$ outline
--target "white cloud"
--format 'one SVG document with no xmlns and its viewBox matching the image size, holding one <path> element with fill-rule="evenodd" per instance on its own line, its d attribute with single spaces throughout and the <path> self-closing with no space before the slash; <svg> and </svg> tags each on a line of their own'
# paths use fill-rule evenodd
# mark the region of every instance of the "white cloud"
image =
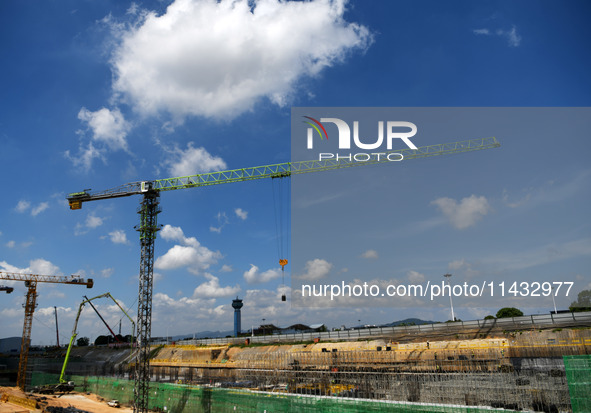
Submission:
<svg viewBox="0 0 591 413">
<path fill-rule="evenodd" d="M 78 114 L 78 119 L 87 125 L 87 129 L 91 131 L 92 136 L 90 141 L 85 138 L 85 131 L 79 129 L 77 133 L 81 138 L 77 154 L 73 155 L 69 150 L 64 153 L 65 157 L 72 162 L 74 166 L 81 167 L 86 171 L 90 170 L 95 159 L 100 159 L 106 163 L 106 154 L 108 150 L 114 151 L 119 150 L 128 151 L 127 135 L 131 129 L 131 124 L 124 117 L 120 110 L 116 108 L 112 110 L 104 107 L 94 112 L 82 107 Z"/>
<path fill-rule="evenodd" d="M 17 247 L 17 243 L 14 240 L 10 240 L 4 245 L 8 248 L 13 248 Z M 21 248 L 26 248 L 30 247 L 33 243 L 34 242 L 28 241 L 26 242 L 21 242 L 18 246 Z"/>
<path fill-rule="evenodd" d="M 94 159 L 101 159 L 104 163 L 106 160 L 104 154 L 106 150 L 97 148 L 91 143 L 93 142 L 89 142 L 85 148 L 83 143 L 80 143 L 78 155 L 72 155 L 69 150 L 64 152 L 64 157 L 72 162 L 75 167 L 82 167 L 86 171 L 90 170 L 92 166 Z"/>
<path fill-rule="evenodd" d="M 105 144 L 110 150 L 127 150 L 127 144 L 126 137 L 131 127 L 129 123 L 124 118 L 122 114 L 118 108 L 111 110 L 103 107 L 97 111 L 92 112 L 83 107 L 78 114 L 78 119 L 87 123 L 92 132 L 92 137 L 94 141 L 101 142 Z"/>
<path fill-rule="evenodd" d="M 24 213 L 30 206 L 31 205 L 29 201 L 24 200 L 20 200 L 15 208 L 16 211 L 20 213 Z"/>
<path fill-rule="evenodd" d="M 171 335 L 180 334 L 186 334 L 189 332 L 210 330 L 219 331 L 232 330 L 232 324 L 233 310 L 230 304 L 231 300 L 227 298 L 222 298 L 189 297 L 183 296 L 174 298 L 162 293 L 156 293 L 153 297 L 153 307 L 158 311 L 154 311 L 152 317 L 152 335 L 164 336 L 167 332 Z M 217 303 L 221 300 L 224 304 L 220 305 Z M 174 319 L 174 323 L 170 323 L 170 319 Z M 243 314 L 243 323 L 245 323 L 245 318 Z M 253 301 L 250 305 L 254 305 Z"/>
<path fill-rule="evenodd" d="M 167 157 L 161 164 L 166 167 L 171 177 L 180 177 L 222 170 L 228 168 L 222 158 L 213 156 L 202 147 L 194 148 L 192 142 L 189 142 L 186 150 L 182 150 L 177 147 L 170 149 L 163 148 L 167 153 Z"/>
<path fill-rule="evenodd" d="M 236 208 L 234 211 L 235 213 L 240 219 L 245 220 L 246 220 L 248 216 L 248 212 L 243 210 L 240 208 Z"/>
<path fill-rule="evenodd" d="M 412 283 L 422 283 L 425 279 L 425 275 L 416 271 L 412 270 L 407 273 L 407 279 Z"/>
<path fill-rule="evenodd" d="M 318 258 L 307 262 L 305 268 L 305 273 L 297 277 L 303 280 L 317 280 L 322 278 L 328 274 L 332 268 L 332 264 L 323 259 L 318 259 Z"/>
<path fill-rule="evenodd" d="M 487 28 L 475 29 L 474 28 L 473 33 L 477 35 L 481 35 L 490 36 L 495 35 L 500 37 L 504 37 L 507 41 L 510 47 L 516 47 L 520 46 L 522 38 L 518 33 L 515 25 L 514 24 L 510 30 L 498 29 L 494 30 L 494 31 Z"/>
<path fill-rule="evenodd" d="M 7 272 L 18 273 L 30 274 L 47 275 L 54 275 L 58 276 L 62 275 L 59 271 L 59 267 L 50 262 L 41 258 L 29 260 L 29 266 L 25 268 L 20 268 L 13 265 L 9 264 L 5 261 L 0 261 L 0 270 Z"/>
<path fill-rule="evenodd" d="M 502 199 L 505 205 L 506 205 L 511 208 L 516 208 L 520 207 L 524 205 L 528 202 L 530 201 L 532 194 L 531 192 L 526 193 L 521 199 L 516 201 L 510 202 L 508 192 L 505 188 L 503 191 Z"/>
<path fill-rule="evenodd" d="M 445 197 L 439 198 L 431 202 L 431 204 L 437 205 L 441 211 L 448 219 L 453 226 L 457 229 L 464 229 L 474 225 L 485 215 L 487 215 L 491 208 L 487 200 L 484 196 L 477 197 L 476 195 L 471 195 L 470 197 L 462 199 L 459 203 L 453 199 Z"/>
<path fill-rule="evenodd" d="M 48 261 L 44 259 L 40 258 L 36 259 L 30 261 L 29 270 L 30 268 L 31 273 L 35 274 L 48 275 L 58 275 L 59 267 Z"/>
<path fill-rule="evenodd" d="M 113 89 L 116 96 L 129 103 L 142 115 L 152 115 L 160 111 L 168 111 L 177 120 L 191 114 L 228 120 L 251 109 L 257 100 L 264 97 L 279 105 L 286 105 L 298 81 L 305 76 L 315 76 L 325 68 L 341 62 L 351 50 L 367 48 L 373 39 L 367 28 L 343 19 L 346 0 L 323 0 L 300 2 L 284 2 L 277 0 L 248 1 L 244 0 L 175 0 L 161 16 L 154 12 L 139 13 L 141 20 L 125 29 L 115 25 L 120 41 L 112 56 L 111 62 L 114 75 Z"/>
<path fill-rule="evenodd" d="M 508 190 L 504 189 L 502 193 L 502 200 L 505 205 L 511 208 L 515 208 L 527 206 L 526 210 L 530 210 L 542 204 L 551 203 L 561 203 L 568 202 L 568 199 L 579 194 L 586 193 L 591 181 L 591 170 L 582 170 L 577 172 L 574 176 L 563 177 L 551 180 L 538 187 L 525 187 L 520 190 L 521 195 L 515 196 L 511 196 Z"/>
<path fill-rule="evenodd" d="M 15 208 L 15 211 L 19 213 L 23 213 L 30 209 L 32 204 L 28 201 L 24 200 L 20 200 Z M 49 203 L 47 202 L 41 202 L 40 204 L 35 207 L 34 206 L 31 210 L 31 214 L 32 216 L 36 216 L 45 210 L 49 208 Z"/>
<path fill-rule="evenodd" d="M 218 227 L 210 226 L 210 231 L 212 232 L 221 233 L 222 228 L 227 224 L 229 223 L 227 216 L 224 212 L 219 212 L 216 216 L 217 221 L 219 226 Z"/>
<path fill-rule="evenodd" d="M 511 30 L 507 31 L 499 30 L 497 32 L 498 35 L 503 36 L 507 39 L 509 46 L 513 47 L 517 47 L 521 44 L 522 37 L 518 34 L 515 26 L 513 26 Z"/>
<path fill-rule="evenodd" d="M 103 219 L 92 214 L 87 215 L 86 223 L 86 227 L 92 229 L 96 228 L 102 225 L 103 223 Z"/>
<path fill-rule="evenodd" d="M 95 215 L 91 213 L 87 216 L 84 224 L 80 223 L 81 222 L 77 223 L 74 229 L 74 233 L 76 236 L 86 234 L 89 229 L 94 229 L 104 224 L 104 219 Z"/>
<path fill-rule="evenodd" d="M 199 260 L 197 252 L 194 247 L 175 245 L 165 254 L 157 259 L 155 264 L 155 268 L 162 269 L 172 269 L 191 265 L 198 262 Z"/>
<path fill-rule="evenodd" d="M 101 276 L 104 278 L 110 278 L 114 272 L 114 269 L 112 268 L 106 268 L 101 271 Z"/>
<path fill-rule="evenodd" d="M 109 233 L 110 239 L 113 243 L 120 244 L 129 244 L 129 241 L 127 240 L 126 233 L 122 230 L 116 230 Z"/>
<path fill-rule="evenodd" d="M 209 280 L 195 288 L 193 295 L 193 297 L 199 297 L 212 298 L 233 296 L 239 293 L 241 289 L 239 285 L 233 287 L 229 286 L 223 287 L 220 286 L 218 278 L 210 274 L 205 273 L 205 277 Z"/>
<path fill-rule="evenodd" d="M 378 257 L 378 255 L 377 251 L 373 250 L 370 249 L 370 250 L 365 251 L 362 255 L 363 258 L 368 259 L 377 259 Z"/>
<path fill-rule="evenodd" d="M 232 266 L 224 264 L 221 268 L 220 271 L 221 272 L 229 272 L 233 271 L 233 270 Z"/>
<path fill-rule="evenodd" d="M 280 277 L 281 275 L 281 269 L 270 269 L 264 272 L 260 272 L 258 267 L 250 263 L 251 267 L 248 271 L 245 271 L 243 275 L 245 280 L 250 284 L 259 283 L 264 283 Z"/>
<path fill-rule="evenodd" d="M 457 260 L 453 261 L 448 264 L 448 269 L 454 271 L 452 270 L 457 270 L 464 267 L 466 264 L 465 258 L 460 260 Z"/>
<path fill-rule="evenodd" d="M 461 260 L 454 260 L 448 264 L 448 269 L 453 272 L 458 272 L 464 275 L 468 278 L 474 277 L 480 273 L 476 270 L 474 270 L 471 263 L 462 258 Z"/>
<path fill-rule="evenodd" d="M 31 214 L 32 216 L 36 216 L 40 213 L 49 208 L 49 203 L 47 202 L 42 202 L 31 210 Z"/>
<path fill-rule="evenodd" d="M 174 227 L 170 225 L 165 225 L 160 232 L 160 236 L 164 239 L 168 241 L 175 241 L 186 242 L 186 239 L 182 230 L 180 227 Z"/>
<path fill-rule="evenodd" d="M 196 275 L 207 269 L 218 261 L 222 256 L 221 252 L 210 250 L 199 243 L 196 238 L 192 237 L 187 238 L 180 227 L 173 227 L 169 225 L 165 225 L 161 232 L 162 238 L 169 241 L 178 241 L 185 245 L 175 245 L 162 256 L 157 259 L 155 263 L 155 268 L 164 270 L 184 267 L 188 267 L 189 271 Z"/>
</svg>

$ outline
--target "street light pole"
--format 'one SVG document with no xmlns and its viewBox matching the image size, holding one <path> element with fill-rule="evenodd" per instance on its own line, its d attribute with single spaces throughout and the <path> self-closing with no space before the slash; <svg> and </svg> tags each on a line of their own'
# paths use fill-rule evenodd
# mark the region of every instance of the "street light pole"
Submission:
<svg viewBox="0 0 591 413">
<path fill-rule="evenodd" d="M 557 314 L 557 310 L 555 301 L 554 286 L 552 286 L 551 290 L 552 294 L 551 292 L 553 303 L 554 308 L 554 312 L 555 316 Z"/>
<path fill-rule="evenodd" d="M 455 321 L 455 317 L 453 307 L 452 295 L 451 276 L 453 275 L 448 273 L 443 275 L 445 276 L 443 277 L 447 278 L 450 288 L 450 297 L 451 315 L 451 319 L 453 323 Z"/>
</svg>

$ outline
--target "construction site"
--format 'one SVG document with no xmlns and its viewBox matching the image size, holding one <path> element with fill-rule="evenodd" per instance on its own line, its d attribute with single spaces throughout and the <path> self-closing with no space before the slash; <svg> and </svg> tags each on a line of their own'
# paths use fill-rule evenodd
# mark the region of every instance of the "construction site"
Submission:
<svg viewBox="0 0 591 413">
<path fill-rule="evenodd" d="M 104 191 L 71 193 L 67 198 L 71 209 L 79 210 L 85 202 L 141 195 L 139 233 L 141 246 L 137 316 L 133 320 L 109 292 L 83 299 L 78 310 L 68 347 L 29 355 L 37 283 L 54 283 L 93 287 L 95 281 L 77 276 L 53 276 L 0 272 L 0 279 L 24 282 L 26 287 L 25 314 L 16 381 L 21 395 L 5 391 L 1 400 L 35 410 L 54 412 L 67 407 L 53 403 L 70 393 L 91 394 L 103 401 L 132 408 L 134 412 L 164 411 L 179 412 L 281 412 L 285 411 L 356 412 L 376 411 L 423 412 L 531 411 L 548 412 L 591 412 L 591 313 L 587 312 L 530 316 L 385 328 L 366 328 L 333 332 L 313 332 L 294 334 L 266 334 L 263 327 L 263 336 L 239 337 L 241 299 L 233 300 L 235 337 L 211 340 L 186 340 L 176 343 L 154 341 L 151 332 L 154 257 L 160 192 L 268 178 L 286 178 L 292 175 L 359 166 L 351 160 L 303 161 L 151 181 L 134 182 Z M 80 314 L 86 304 L 91 306 L 117 341 L 117 345 L 74 346 Z M 494 137 L 396 151 L 407 160 L 495 148 L 500 145 Z M 111 298 L 134 326 L 129 342 L 120 340 L 91 302 L 100 298 Z M 103 411 L 79 406 L 70 411 Z M 386 161 L 378 157 L 363 164 L 378 164 Z M 283 270 L 289 261 L 281 256 L 279 262 Z"/>
<path fill-rule="evenodd" d="M 250 339 L 218 339 L 219 344 L 196 340 L 150 346 L 149 411 L 200 412 L 233 411 L 319 411 L 330 412 L 399 411 L 452 412 L 499 411 L 586 412 L 591 408 L 591 312 L 550 317 L 523 317 L 505 320 L 488 320 L 454 326 L 429 325 L 360 331 L 348 340 L 330 340 L 331 333 L 316 334 L 310 341 L 294 342 L 293 337 L 279 335 L 254 337 Z M 28 398 L 43 408 L 49 398 L 73 391 L 96 394 L 104 401 L 116 399 L 124 406 L 132 407 L 136 350 L 115 346 L 73 347 L 65 378 L 60 376 L 66 351 L 56 350 L 32 357 L 26 378 Z M 61 381 L 74 384 L 72 389 L 56 391 L 54 395 L 41 395 L 43 387 Z"/>
</svg>

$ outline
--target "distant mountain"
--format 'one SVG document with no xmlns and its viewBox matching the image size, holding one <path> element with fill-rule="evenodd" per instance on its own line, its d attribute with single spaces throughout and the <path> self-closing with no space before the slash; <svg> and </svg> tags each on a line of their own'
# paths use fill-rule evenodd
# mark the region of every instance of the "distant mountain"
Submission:
<svg viewBox="0 0 591 413">
<path fill-rule="evenodd" d="M 224 338 L 228 336 L 233 336 L 234 332 L 232 329 L 228 331 L 205 331 L 199 332 L 192 334 L 179 335 L 171 337 L 171 340 L 176 341 L 187 339 L 191 339 L 196 338 L 194 339 L 211 338 Z"/>
<path fill-rule="evenodd" d="M 435 321 L 431 321 L 423 320 L 416 318 L 409 318 L 402 320 L 398 321 L 394 321 L 390 323 L 380 325 L 383 327 L 393 327 L 403 325 L 415 325 L 432 324 L 436 323 Z"/>
</svg>

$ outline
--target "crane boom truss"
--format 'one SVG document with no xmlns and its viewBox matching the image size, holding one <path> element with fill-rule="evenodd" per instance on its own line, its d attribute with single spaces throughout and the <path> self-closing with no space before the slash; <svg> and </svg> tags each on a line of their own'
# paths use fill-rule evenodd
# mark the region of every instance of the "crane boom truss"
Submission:
<svg viewBox="0 0 591 413">
<path fill-rule="evenodd" d="M 56 283 L 65 284 L 85 285 L 89 288 L 92 288 L 93 284 L 93 279 L 87 279 L 86 281 L 77 275 L 61 276 L 56 276 L 42 275 L 18 273 L 0 272 L 0 279 L 6 280 L 32 282 Z"/>
<path fill-rule="evenodd" d="M 346 158 L 291 162 L 193 175 L 189 176 L 130 183 L 104 191 L 92 192 L 88 190 L 69 194 L 67 198 L 71 209 L 81 209 L 83 202 L 124 197 L 139 194 L 144 195 L 138 212 L 140 216 L 140 225 L 136 228 L 140 233 L 141 256 L 139 280 L 137 331 L 138 349 L 135 370 L 134 401 L 134 412 L 148 413 L 149 369 L 149 341 L 151 337 L 151 320 L 154 253 L 154 243 L 158 229 L 157 216 L 161 211 L 159 205 L 160 192 L 268 178 L 286 177 L 297 174 L 327 171 L 337 169 L 390 162 L 386 156 L 391 153 L 400 154 L 405 159 L 413 159 L 466 152 L 499 147 L 500 143 L 494 137 L 490 137 L 426 146 L 415 149 L 404 149 L 387 152 L 381 157 L 375 157 L 363 162 L 352 161 Z"/>
<path fill-rule="evenodd" d="M 129 183 L 103 191 L 90 192 L 85 191 L 69 194 L 67 198 L 71 209 L 80 209 L 82 202 L 123 197 L 145 193 L 151 190 L 158 191 L 165 191 L 245 181 L 259 179 L 290 176 L 290 175 L 323 171 L 390 162 L 383 156 L 379 158 L 374 157 L 368 161 L 362 162 L 352 161 L 346 158 L 290 162 L 238 169 L 198 174 L 187 176 Z M 417 148 L 416 150 L 407 148 L 384 153 L 399 153 L 407 160 L 494 148 L 501 146 L 495 137 L 488 137 L 426 146 Z"/>
<path fill-rule="evenodd" d="M 326 171 L 338 169 L 391 162 L 387 159 L 386 154 L 401 154 L 405 160 L 478 150 L 492 148 L 500 146 L 496 138 L 492 137 L 419 147 L 415 150 L 406 148 L 399 150 L 386 152 L 380 157 L 372 157 L 368 161 L 358 162 L 347 158 L 299 161 L 255 167 L 207 173 L 189 176 L 156 180 L 152 184 L 154 190 L 163 191 L 220 184 L 267 178 L 282 177 L 298 174 Z"/>
</svg>

